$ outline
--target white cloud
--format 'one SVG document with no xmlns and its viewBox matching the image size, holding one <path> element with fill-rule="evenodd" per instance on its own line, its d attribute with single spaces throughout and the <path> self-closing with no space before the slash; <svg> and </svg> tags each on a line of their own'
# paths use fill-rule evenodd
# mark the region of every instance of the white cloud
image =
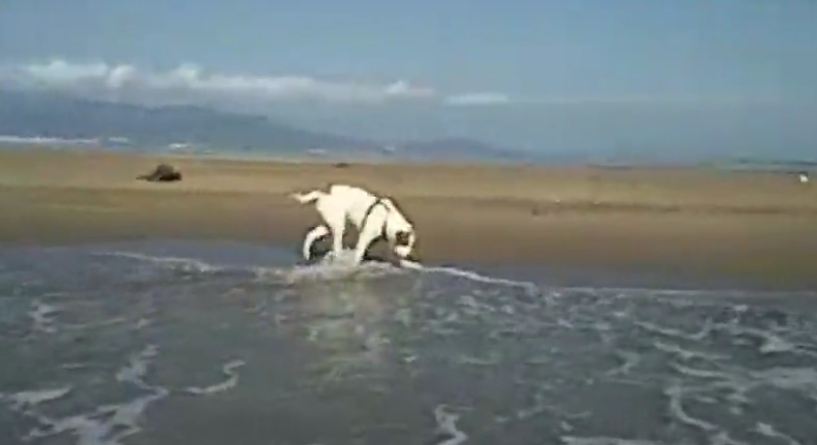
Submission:
<svg viewBox="0 0 817 445">
<path fill-rule="evenodd" d="M 476 92 L 450 96 L 445 99 L 445 104 L 453 106 L 473 106 L 496 105 L 510 103 L 510 98 L 506 95 L 501 93 L 491 92 Z"/>
<path fill-rule="evenodd" d="M 59 91 L 91 98 L 152 105 L 179 104 L 259 104 L 291 100 L 306 100 L 341 103 L 362 103 L 375 104 L 395 101 L 432 100 L 438 97 L 433 88 L 414 85 L 404 80 L 383 84 L 322 80 L 307 76 L 267 76 L 208 73 L 195 65 L 184 64 L 167 71 L 152 71 L 125 64 L 113 65 L 102 62 L 92 63 L 74 63 L 60 59 L 55 59 L 48 62 L 13 66 L 0 66 L 0 84 L 8 84 L 18 87 Z"/>
</svg>

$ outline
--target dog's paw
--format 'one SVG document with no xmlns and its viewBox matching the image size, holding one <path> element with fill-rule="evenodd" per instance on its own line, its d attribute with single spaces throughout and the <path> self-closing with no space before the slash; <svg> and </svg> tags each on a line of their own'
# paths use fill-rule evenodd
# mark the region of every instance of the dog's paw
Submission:
<svg viewBox="0 0 817 445">
<path fill-rule="evenodd" d="M 423 267 L 420 263 L 413 261 L 405 259 L 400 259 L 398 262 L 399 265 L 404 268 L 418 270 L 422 269 Z"/>
</svg>

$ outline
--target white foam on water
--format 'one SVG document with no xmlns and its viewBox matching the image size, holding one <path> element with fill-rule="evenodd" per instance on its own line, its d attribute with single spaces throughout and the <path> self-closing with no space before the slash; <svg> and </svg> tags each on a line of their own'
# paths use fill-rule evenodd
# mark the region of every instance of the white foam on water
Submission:
<svg viewBox="0 0 817 445">
<path fill-rule="evenodd" d="M 639 353 L 628 351 L 617 351 L 616 354 L 622 361 L 621 365 L 618 366 L 607 371 L 606 374 L 611 375 L 624 375 L 629 374 L 631 370 L 637 366 L 641 362 L 641 357 Z"/>
<path fill-rule="evenodd" d="M 129 382 L 141 386 L 145 385 L 142 379 L 146 373 L 150 360 L 158 354 L 158 347 L 155 345 L 148 345 L 140 352 L 132 356 L 129 361 L 129 364 L 118 371 L 116 375 L 116 379 L 121 382 Z"/>
<path fill-rule="evenodd" d="M 732 377 L 723 372 L 711 370 L 698 369 L 682 365 L 678 363 L 672 362 L 671 367 L 684 376 L 706 379 L 719 379 L 727 381 L 732 379 Z"/>
<path fill-rule="evenodd" d="M 500 363 L 500 359 L 497 354 L 492 354 L 487 358 L 477 357 L 465 354 L 461 354 L 457 356 L 455 360 L 458 364 L 476 366 L 494 366 Z"/>
<path fill-rule="evenodd" d="M 191 258 L 164 256 L 155 256 L 134 252 L 116 251 L 114 252 L 103 252 L 97 253 L 97 255 L 118 257 L 148 262 L 166 266 L 176 270 L 180 270 L 184 272 L 209 273 L 224 270 L 222 266 L 216 266 L 203 261 Z"/>
<path fill-rule="evenodd" d="M 787 367 L 775 367 L 769 369 L 753 372 L 752 376 L 760 382 L 766 384 L 782 389 L 789 390 L 801 391 L 809 393 L 813 396 L 817 395 L 817 369 L 810 367 L 791 368 Z"/>
<path fill-rule="evenodd" d="M 257 266 L 255 267 L 251 267 L 250 270 L 255 277 L 255 281 L 260 282 L 276 282 L 280 280 L 287 281 L 288 271 L 280 268 L 270 267 Z"/>
<path fill-rule="evenodd" d="M 641 321 L 636 321 L 634 324 L 650 332 L 656 333 L 668 337 L 680 338 L 692 341 L 699 341 L 704 339 L 711 333 L 712 329 L 711 325 L 707 321 L 699 332 L 692 333 L 668 327 L 660 326 L 651 322 Z"/>
<path fill-rule="evenodd" d="M 718 302 L 728 299 L 752 299 L 759 298 L 764 299 L 779 298 L 782 293 L 787 297 L 796 298 L 817 298 L 817 291 L 807 290 L 795 290 L 782 292 L 773 290 L 769 291 L 756 289 L 751 290 L 735 288 L 714 289 L 702 288 L 658 288 L 644 287 L 578 286 L 565 286 L 549 289 L 554 296 L 560 296 L 566 292 L 585 292 L 599 295 L 621 297 L 632 297 L 636 296 L 649 297 L 662 297 L 672 304 L 689 305 L 689 299 L 693 299 L 697 302 L 713 301 Z M 732 307 L 737 312 L 749 306 L 742 304 L 738 304 Z"/>
<path fill-rule="evenodd" d="M 458 421 L 460 416 L 458 414 L 449 412 L 447 405 L 439 405 L 434 408 L 433 412 L 437 427 L 437 431 L 442 434 L 444 434 L 448 437 L 442 441 L 437 443 L 437 445 L 458 445 L 466 441 L 468 437 L 465 433 L 458 429 L 456 424 Z"/>
<path fill-rule="evenodd" d="M 61 370 L 62 369 L 70 370 L 83 369 L 88 368 L 90 365 L 86 363 L 72 362 L 71 363 L 67 363 L 60 365 Z"/>
<path fill-rule="evenodd" d="M 684 360 L 690 360 L 695 358 L 699 358 L 710 361 L 721 359 L 726 357 L 722 355 L 713 354 L 701 351 L 697 351 L 685 348 L 673 343 L 668 343 L 658 340 L 654 340 L 653 345 L 657 349 L 666 353 L 676 355 Z"/>
<path fill-rule="evenodd" d="M 362 264 L 355 264 L 353 249 L 346 249 L 336 256 L 331 254 L 324 257 L 318 263 L 284 269 L 285 268 L 249 267 L 259 280 L 272 279 L 282 279 L 289 284 L 313 281 L 331 281 L 355 278 L 374 278 L 403 273 L 408 270 L 429 273 L 443 274 L 466 279 L 479 283 L 519 287 L 531 290 L 538 290 L 537 286 L 530 282 L 488 276 L 476 272 L 454 267 L 436 266 L 425 266 L 419 263 L 407 260 L 400 260 L 401 267 L 395 267 L 389 263 L 377 262 L 366 262 Z M 209 273 L 223 271 L 229 268 L 192 258 L 147 255 L 142 253 L 123 251 L 97 252 L 98 255 L 119 257 L 158 264 L 176 270 L 194 273 Z"/>
<path fill-rule="evenodd" d="M 358 265 L 354 259 L 354 251 L 347 249 L 337 256 L 329 255 L 322 258 L 320 262 L 308 265 L 294 267 L 283 275 L 285 281 L 290 284 L 305 282 L 335 281 L 356 278 L 368 279 L 404 273 L 402 270 L 387 263 L 375 262 L 366 262 Z"/>
<path fill-rule="evenodd" d="M 670 414 L 678 421 L 689 426 L 708 432 L 713 432 L 719 429 L 713 424 L 690 415 L 686 412 L 683 406 L 683 399 L 684 393 L 683 389 L 677 381 L 669 387 L 664 389 L 664 394 L 668 399 Z"/>
<path fill-rule="evenodd" d="M 38 300 L 34 300 L 32 303 L 33 308 L 29 313 L 33 323 L 33 330 L 36 332 L 51 334 L 56 332 L 58 330 L 53 326 L 54 322 L 54 318 L 52 315 L 60 311 L 59 307 L 43 303 Z"/>
<path fill-rule="evenodd" d="M 322 258 L 319 263 L 285 268 L 260 266 L 240 267 L 235 269 L 252 272 L 258 280 L 263 281 L 271 279 L 275 281 L 282 280 L 288 284 L 313 281 L 331 281 L 355 278 L 374 278 L 390 274 L 402 273 L 401 270 L 387 263 L 375 262 L 368 262 L 361 264 L 356 264 L 354 260 L 354 250 L 346 249 L 339 256 L 328 255 Z M 181 257 L 148 255 L 136 252 L 116 251 L 114 252 L 99 252 L 98 255 L 111 256 L 153 263 L 175 270 L 193 273 L 208 273 L 234 270 L 227 266 L 212 264 L 198 259 Z"/>
<path fill-rule="evenodd" d="M 712 445 L 749 445 L 744 442 L 735 440 L 730 437 L 728 433 L 724 431 L 721 431 L 709 438 Z"/>
<path fill-rule="evenodd" d="M 645 440 L 629 439 L 625 439 L 609 437 L 589 437 L 567 436 L 562 436 L 561 439 L 565 445 L 658 445 L 658 442 Z"/>
<path fill-rule="evenodd" d="M 143 414 L 149 405 L 167 396 L 170 392 L 165 388 L 148 384 L 143 380 L 151 359 L 157 355 L 159 349 L 154 345 L 148 345 L 140 352 L 131 356 L 127 364 L 116 373 L 116 380 L 132 384 L 147 392 L 143 395 L 124 403 L 100 406 L 91 412 L 55 419 L 33 412 L 26 413 L 35 417 L 44 426 L 31 430 L 22 439 L 27 442 L 37 439 L 54 436 L 67 432 L 73 433 L 76 438 L 76 445 L 121 445 L 125 438 L 141 431 L 139 423 Z"/>
<path fill-rule="evenodd" d="M 460 278 L 464 278 L 474 282 L 489 284 L 502 285 L 514 287 L 519 287 L 530 290 L 535 290 L 539 288 L 533 283 L 525 281 L 520 281 L 482 275 L 476 272 L 453 267 L 435 266 L 423 266 L 413 262 L 412 269 L 424 272 L 443 274 Z"/>
<path fill-rule="evenodd" d="M 759 352 L 766 354 L 770 354 L 777 353 L 794 351 L 798 349 L 797 346 L 773 334 L 769 333 L 764 339 L 764 341 L 759 348 Z"/>
<path fill-rule="evenodd" d="M 762 422 L 758 422 L 755 427 L 754 432 L 765 436 L 770 438 L 777 439 L 782 441 L 788 445 L 801 445 L 800 443 L 789 436 L 777 430 L 773 425 L 766 423 Z"/>
<path fill-rule="evenodd" d="M 679 382 L 674 382 L 672 385 L 664 389 L 664 395 L 669 399 L 669 411 L 672 417 L 681 423 L 700 430 L 708 434 L 709 442 L 714 445 L 748 445 L 743 442 L 733 439 L 728 432 L 714 424 L 700 418 L 693 417 L 683 408 L 683 399 L 685 395 L 684 389 Z"/>
<path fill-rule="evenodd" d="M 516 410 L 514 415 L 517 420 L 526 420 L 539 415 L 543 414 L 547 412 L 552 411 L 551 407 L 543 404 L 539 398 L 541 397 L 537 397 L 536 403 L 534 405 L 526 407 Z"/>
<path fill-rule="evenodd" d="M 59 399 L 67 395 L 72 389 L 71 385 L 59 388 L 40 390 L 23 391 L 7 395 L 0 393 L 0 400 L 8 400 L 14 410 L 22 410 L 31 408 L 42 403 Z"/>
<path fill-rule="evenodd" d="M 747 370 L 738 368 L 727 371 L 723 370 L 698 369 L 676 363 L 671 363 L 672 368 L 683 376 L 701 380 L 688 388 L 695 394 L 695 399 L 702 400 L 713 399 L 706 394 L 711 394 L 716 398 L 725 391 L 729 391 L 725 397 L 733 413 L 740 413 L 743 406 L 750 406 L 753 402 L 747 395 L 758 387 L 768 387 L 780 390 L 797 392 L 806 396 L 817 402 L 817 370 L 810 367 L 776 367 L 760 370 Z M 680 404 L 680 394 L 671 393 L 666 395 L 676 396 Z M 681 387 L 677 385 L 672 391 L 682 391 Z"/>
<path fill-rule="evenodd" d="M 246 364 L 243 360 L 234 360 L 224 364 L 222 367 L 222 373 L 227 376 L 227 379 L 218 383 L 204 387 L 189 387 L 185 389 L 185 392 L 195 395 L 208 395 L 229 390 L 237 385 L 239 381 L 238 369 Z"/>
<path fill-rule="evenodd" d="M 768 330 L 764 330 L 750 327 L 735 325 L 729 325 L 729 332 L 737 337 L 744 336 L 753 337 L 759 340 L 758 352 L 762 354 L 774 354 L 787 352 L 802 353 L 799 347 L 776 334 Z"/>
<path fill-rule="evenodd" d="M 70 330 L 82 330 L 95 327 L 109 326 L 123 323 L 129 320 L 125 316 L 120 316 L 107 319 L 84 323 L 64 324 L 60 325 L 65 329 Z"/>
</svg>

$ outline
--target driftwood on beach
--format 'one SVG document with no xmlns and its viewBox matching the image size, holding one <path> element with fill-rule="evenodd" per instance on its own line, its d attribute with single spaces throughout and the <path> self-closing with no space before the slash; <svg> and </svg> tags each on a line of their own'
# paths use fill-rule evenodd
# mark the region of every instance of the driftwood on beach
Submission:
<svg viewBox="0 0 817 445">
<path fill-rule="evenodd" d="M 138 176 L 137 179 L 144 180 L 151 182 L 166 182 L 179 181 L 183 178 L 181 172 L 174 167 L 168 164 L 159 164 L 151 173 Z"/>
</svg>

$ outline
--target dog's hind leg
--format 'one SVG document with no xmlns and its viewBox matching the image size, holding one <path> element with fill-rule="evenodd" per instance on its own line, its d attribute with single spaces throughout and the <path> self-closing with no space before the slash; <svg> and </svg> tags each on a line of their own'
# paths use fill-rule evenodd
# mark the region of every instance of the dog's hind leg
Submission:
<svg viewBox="0 0 817 445">
<path fill-rule="evenodd" d="M 340 222 L 336 221 L 330 222 L 329 223 L 333 238 L 332 251 L 333 254 L 336 258 L 339 257 L 343 250 L 343 241 L 345 230 L 345 220 L 341 219 Z"/>
<path fill-rule="evenodd" d="M 343 247 L 343 239 L 346 226 L 346 217 L 345 212 L 342 206 L 332 195 L 327 195 L 317 191 L 316 194 L 322 194 L 315 202 L 315 207 L 324 223 L 326 227 L 330 230 L 332 237 L 332 253 L 336 258 L 342 253 Z"/>
</svg>

